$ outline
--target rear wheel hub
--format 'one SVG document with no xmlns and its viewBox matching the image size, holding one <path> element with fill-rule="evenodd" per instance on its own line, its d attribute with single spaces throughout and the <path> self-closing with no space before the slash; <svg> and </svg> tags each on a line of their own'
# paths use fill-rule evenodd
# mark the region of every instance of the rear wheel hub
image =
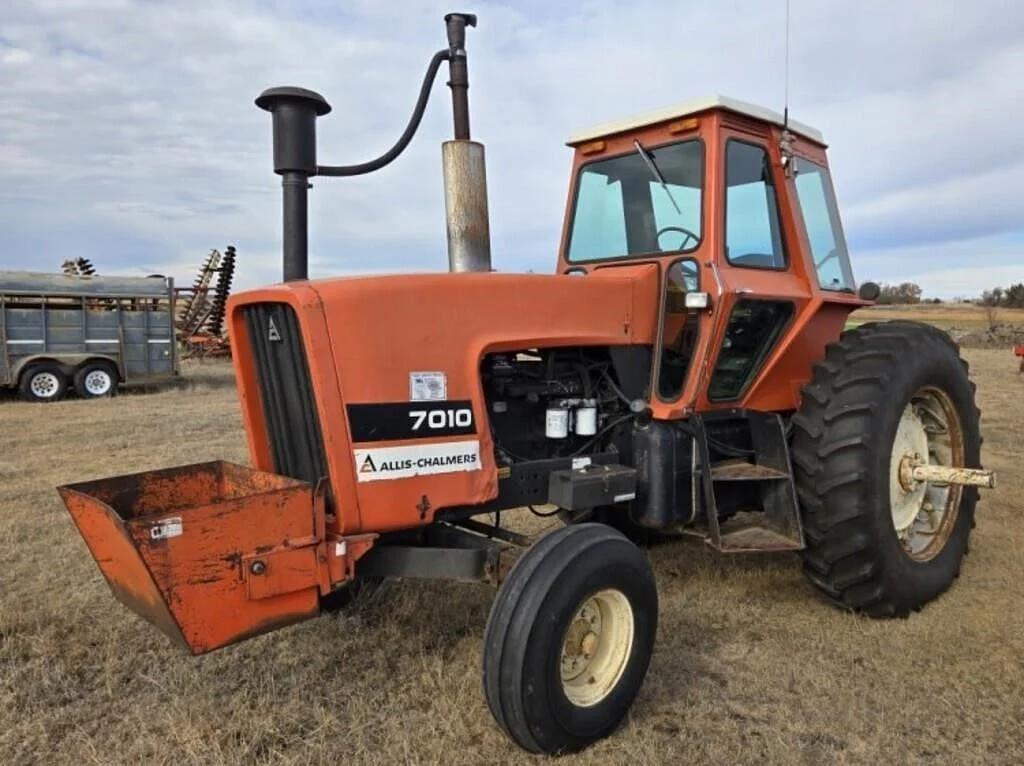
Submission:
<svg viewBox="0 0 1024 766">
<path fill-rule="evenodd" d="M 914 478 L 914 467 L 931 465 L 961 468 L 964 464 L 963 435 L 958 413 L 948 395 L 938 388 L 925 387 L 915 393 L 901 415 L 894 440 L 890 461 L 890 505 L 894 529 L 906 553 L 915 560 L 926 561 L 938 554 L 945 545 L 954 526 L 960 502 L 962 487 L 949 484 L 940 486 Z"/>
</svg>

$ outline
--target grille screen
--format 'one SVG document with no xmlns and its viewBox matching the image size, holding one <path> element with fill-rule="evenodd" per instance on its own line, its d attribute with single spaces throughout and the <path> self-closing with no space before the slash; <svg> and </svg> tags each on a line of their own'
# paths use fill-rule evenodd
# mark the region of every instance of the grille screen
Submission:
<svg viewBox="0 0 1024 766">
<path fill-rule="evenodd" d="M 305 351 L 294 310 L 286 304 L 264 303 L 244 306 L 245 314 L 267 429 L 276 472 L 283 475 L 313 483 L 327 475 L 322 435 Z"/>
</svg>

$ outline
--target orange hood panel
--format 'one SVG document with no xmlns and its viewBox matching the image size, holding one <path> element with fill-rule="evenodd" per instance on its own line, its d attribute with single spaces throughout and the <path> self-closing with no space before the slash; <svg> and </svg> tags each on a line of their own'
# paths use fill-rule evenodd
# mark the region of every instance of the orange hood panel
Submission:
<svg viewBox="0 0 1024 766">
<path fill-rule="evenodd" d="M 648 264 L 601 270 L 588 276 L 475 273 L 349 278 L 291 283 L 235 295 L 231 302 L 235 356 L 246 424 L 255 465 L 273 471 L 251 355 L 239 339 L 247 331 L 236 310 L 243 304 L 280 301 L 291 305 L 299 316 L 317 403 L 338 514 L 337 532 L 384 531 L 418 526 L 430 520 L 440 508 L 484 503 L 497 495 L 497 474 L 480 375 L 480 360 L 488 353 L 543 347 L 648 344 L 654 343 L 658 292 L 658 267 Z M 458 471 L 361 482 L 351 439 L 345 405 L 410 402 L 410 372 L 444 372 L 447 401 L 471 401 L 476 433 L 463 436 L 358 444 L 355 449 L 385 447 L 398 458 L 410 453 L 431 453 L 421 448 L 449 444 L 439 450 L 449 454 L 464 446 L 468 451 Z"/>
</svg>

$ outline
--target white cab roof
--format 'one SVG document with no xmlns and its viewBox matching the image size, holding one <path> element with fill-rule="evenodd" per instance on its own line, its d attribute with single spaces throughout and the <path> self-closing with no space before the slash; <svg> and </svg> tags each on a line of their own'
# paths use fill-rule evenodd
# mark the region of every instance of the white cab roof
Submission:
<svg viewBox="0 0 1024 766">
<path fill-rule="evenodd" d="M 572 134 L 567 143 L 571 146 L 583 142 L 662 122 L 687 116 L 715 108 L 723 109 L 772 123 L 779 126 L 783 125 L 783 115 L 772 110 L 728 97 L 718 95 L 698 99 L 625 119 L 607 122 Z M 824 138 L 819 130 L 790 118 L 788 126 L 791 131 L 802 135 L 811 140 L 824 145 Z"/>
</svg>

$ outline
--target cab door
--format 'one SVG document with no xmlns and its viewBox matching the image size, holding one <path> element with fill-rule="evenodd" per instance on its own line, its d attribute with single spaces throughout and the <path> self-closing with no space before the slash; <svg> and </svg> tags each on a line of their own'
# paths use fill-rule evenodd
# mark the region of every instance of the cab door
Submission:
<svg viewBox="0 0 1024 766">
<path fill-rule="evenodd" d="M 721 238 L 711 256 L 721 291 L 714 314 L 708 357 L 693 402 L 697 409 L 746 407 L 756 383 L 779 358 L 781 349 L 793 338 L 793 327 L 811 299 L 798 237 L 792 225 L 794 218 L 775 131 L 767 126 L 746 128 L 730 125 L 728 117 L 723 117 L 714 194 Z M 788 389 L 778 402 L 792 401 L 792 393 Z"/>
</svg>

